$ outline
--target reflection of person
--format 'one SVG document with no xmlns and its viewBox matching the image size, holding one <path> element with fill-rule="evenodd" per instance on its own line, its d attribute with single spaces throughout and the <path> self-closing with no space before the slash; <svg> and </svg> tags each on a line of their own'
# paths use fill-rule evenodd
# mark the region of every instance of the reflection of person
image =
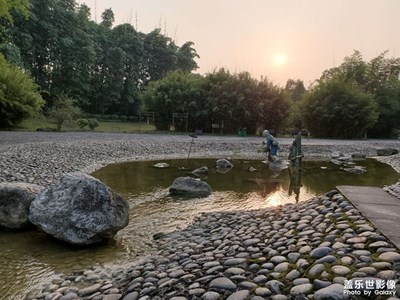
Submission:
<svg viewBox="0 0 400 300">
<path fill-rule="evenodd" d="M 262 137 L 263 135 L 266 139 L 264 143 L 266 144 L 267 148 L 268 155 L 268 159 L 273 162 L 278 160 L 277 153 L 279 147 L 278 145 L 278 141 L 272 136 L 268 130 L 264 130 L 262 133 Z"/>
</svg>

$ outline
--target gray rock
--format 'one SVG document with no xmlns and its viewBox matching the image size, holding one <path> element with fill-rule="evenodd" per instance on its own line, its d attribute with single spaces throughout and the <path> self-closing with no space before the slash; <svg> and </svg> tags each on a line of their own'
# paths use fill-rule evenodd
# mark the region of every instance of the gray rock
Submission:
<svg viewBox="0 0 400 300">
<path fill-rule="evenodd" d="M 169 164 L 164 162 L 165 163 L 158 163 L 154 165 L 153 166 L 153 167 L 158 168 L 168 168 L 169 166 Z"/>
<path fill-rule="evenodd" d="M 312 284 L 307 283 L 305 284 L 295 286 L 290 289 L 290 295 L 295 296 L 302 295 L 306 295 L 310 293 L 313 289 L 313 288 Z"/>
<path fill-rule="evenodd" d="M 177 196 L 190 197 L 188 198 L 197 197 L 205 197 L 209 196 L 212 192 L 211 187 L 206 182 L 190 177 L 179 177 L 174 180 L 172 185 L 170 186 L 169 191 L 171 195 Z"/>
<path fill-rule="evenodd" d="M 335 257 L 331 255 L 326 255 L 328 256 L 323 257 L 316 261 L 316 263 L 322 263 L 320 264 L 328 263 L 332 263 L 336 262 L 336 257 Z"/>
<path fill-rule="evenodd" d="M 381 149 L 376 149 L 378 157 L 379 156 L 392 156 L 390 155 L 398 154 L 399 152 L 399 150 L 392 148 L 379 148 Z"/>
<path fill-rule="evenodd" d="M 329 254 L 332 250 L 330 247 L 321 247 L 317 248 L 312 251 L 311 251 L 310 255 L 315 258 L 321 258 Z"/>
<path fill-rule="evenodd" d="M 319 290 L 314 293 L 314 299 L 317 300 L 343 300 L 350 299 L 350 296 L 344 294 L 344 286 L 340 284 L 333 284 L 329 286 Z"/>
<path fill-rule="evenodd" d="M 216 292 L 210 291 L 205 293 L 204 293 L 201 298 L 203 300 L 216 300 L 220 298 L 220 294 Z"/>
<path fill-rule="evenodd" d="M 47 233 L 56 238 L 77 245 L 88 245 L 100 242 L 106 239 L 110 239 L 121 229 L 128 225 L 129 217 L 129 207 L 127 202 L 119 195 L 98 180 L 91 176 L 80 173 L 72 173 L 62 176 L 60 184 L 47 188 L 40 193 L 31 204 L 29 218 L 31 222 Z"/>
<path fill-rule="evenodd" d="M 324 265 L 322 264 L 317 264 L 312 267 L 311 268 L 308 273 L 309 276 L 314 277 L 319 276 L 324 270 Z"/>
<path fill-rule="evenodd" d="M 203 166 L 203 167 L 196 169 L 192 172 L 192 174 L 199 177 L 203 177 L 209 174 L 209 170 L 207 166 Z"/>
<path fill-rule="evenodd" d="M 210 286 L 209 284 L 210 289 L 220 291 L 235 291 L 237 287 L 231 280 L 225 277 L 220 277 L 211 281 Z"/>
<path fill-rule="evenodd" d="M 400 254 L 396 252 L 386 252 L 379 255 L 379 259 L 384 261 L 391 262 L 400 261 Z"/>
<path fill-rule="evenodd" d="M 336 275 L 343 276 L 347 275 L 350 271 L 351 270 L 347 267 L 338 265 L 336 265 L 331 268 L 332 270 Z"/>
<path fill-rule="evenodd" d="M 29 220 L 29 208 L 31 203 L 43 188 L 39 185 L 26 183 L 0 183 L 0 226 L 10 229 L 21 229 L 29 226 L 32 223 Z"/>
<path fill-rule="evenodd" d="M 247 290 L 241 290 L 236 292 L 235 292 L 228 297 L 227 300 L 243 300 L 247 299 L 250 294 L 251 293 Z"/>
<path fill-rule="evenodd" d="M 231 169 L 233 166 L 233 164 L 229 161 L 225 159 L 218 159 L 216 162 L 216 166 L 217 168 L 226 169 Z"/>
<path fill-rule="evenodd" d="M 356 166 L 348 168 L 343 168 L 344 171 L 354 174 L 364 174 L 368 171 L 367 170 L 365 167 L 359 166 Z"/>
</svg>

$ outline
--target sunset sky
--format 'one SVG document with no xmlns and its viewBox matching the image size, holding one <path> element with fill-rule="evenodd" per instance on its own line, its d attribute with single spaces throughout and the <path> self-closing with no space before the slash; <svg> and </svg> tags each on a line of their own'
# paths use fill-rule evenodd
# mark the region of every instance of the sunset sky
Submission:
<svg viewBox="0 0 400 300">
<path fill-rule="evenodd" d="M 352 54 L 354 50 L 359 50 L 367 61 L 384 51 L 388 50 L 387 58 L 400 56 L 400 0 L 210 0 L 79 0 L 78 3 L 86 3 L 91 9 L 93 20 L 100 22 L 102 12 L 107 8 L 112 8 L 116 20 L 115 24 L 130 23 L 139 31 L 146 33 L 158 27 L 180 46 L 187 41 L 192 41 L 196 50 L 200 57 L 197 61 L 199 68 L 197 72 L 203 74 L 224 67 L 233 72 L 249 71 L 257 80 L 265 76 L 276 84 L 284 86 L 288 78 L 303 80 L 306 85 L 319 78 L 324 70 L 341 64 L 344 57 Z"/>
</svg>

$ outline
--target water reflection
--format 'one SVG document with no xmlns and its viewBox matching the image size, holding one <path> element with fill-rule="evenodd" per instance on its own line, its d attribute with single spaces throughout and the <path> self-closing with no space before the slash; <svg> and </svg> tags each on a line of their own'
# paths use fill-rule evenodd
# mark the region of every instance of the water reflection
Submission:
<svg viewBox="0 0 400 300">
<path fill-rule="evenodd" d="M 172 231 L 190 224 L 197 215 L 204 212 L 239 210 L 248 210 L 291 203 L 304 200 L 331 190 L 338 184 L 381 186 L 397 182 L 399 176 L 392 168 L 373 160 L 367 160 L 359 163 L 367 168 L 368 172 L 362 175 L 356 175 L 345 172 L 332 162 L 317 162 L 303 163 L 302 171 L 297 177 L 290 174 L 289 170 L 283 170 L 275 179 L 267 165 L 257 161 L 232 160 L 234 166 L 228 173 L 218 173 L 215 168 L 215 160 L 169 160 L 170 168 L 154 169 L 155 162 L 136 162 L 110 165 L 92 174 L 128 199 L 130 210 L 130 224 L 115 236 L 115 242 L 88 249 L 75 249 L 53 240 L 39 231 L 15 232 L 0 231 L 0 294 L 3 299 L 11 300 L 22 299 L 24 294 L 45 279 L 51 279 L 55 272 L 69 272 L 97 264 L 113 263 L 119 260 L 127 260 L 153 250 L 151 243 L 153 235 L 158 232 Z M 209 169 L 209 175 L 204 179 L 213 188 L 213 193 L 210 197 L 188 200 L 168 197 L 168 188 L 177 176 L 193 176 L 190 171 L 207 165 Z M 181 166 L 187 166 L 188 169 L 182 170 Z"/>
</svg>

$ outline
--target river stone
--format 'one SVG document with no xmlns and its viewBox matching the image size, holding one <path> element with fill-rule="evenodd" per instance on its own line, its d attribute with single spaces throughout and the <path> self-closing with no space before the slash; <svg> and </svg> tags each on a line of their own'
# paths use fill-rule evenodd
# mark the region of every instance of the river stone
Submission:
<svg viewBox="0 0 400 300">
<path fill-rule="evenodd" d="M 307 283 L 305 284 L 295 286 L 290 289 L 290 295 L 294 296 L 303 295 L 309 294 L 313 289 L 313 288 L 312 284 Z"/>
<path fill-rule="evenodd" d="M 311 251 L 310 255 L 315 258 L 321 258 L 329 254 L 332 250 L 330 247 L 321 247 L 317 248 L 312 251 Z"/>
<path fill-rule="evenodd" d="M 206 293 L 202 295 L 201 299 L 204 300 L 216 300 L 220 298 L 220 294 L 216 292 L 210 291 L 206 292 Z"/>
<path fill-rule="evenodd" d="M 208 175 L 209 171 L 208 167 L 207 166 L 203 166 L 203 167 L 196 169 L 191 173 L 196 176 L 201 177 Z"/>
<path fill-rule="evenodd" d="M 153 167 L 158 168 L 168 168 L 169 166 L 169 164 L 167 163 L 158 163 L 154 165 L 153 166 Z"/>
<path fill-rule="evenodd" d="M 379 254 L 379 259 L 383 260 L 384 261 L 392 262 L 396 261 L 400 261 L 400 254 L 396 252 L 385 252 L 380 255 Z"/>
<path fill-rule="evenodd" d="M 100 242 L 111 238 L 121 229 L 128 225 L 129 219 L 129 207 L 127 202 L 123 198 L 97 179 L 89 175 L 81 173 L 71 173 L 63 176 L 59 184 L 47 188 L 40 193 L 31 204 L 29 218 L 31 222 L 50 235 L 60 240 L 77 245 L 88 245 Z"/>
<path fill-rule="evenodd" d="M 227 169 L 225 168 L 230 169 L 233 167 L 233 164 L 229 161 L 225 159 L 218 159 L 216 162 L 216 167 L 218 168 Z"/>
<path fill-rule="evenodd" d="M 247 299 L 250 294 L 251 293 L 247 290 L 241 290 L 236 292 L 235 292 L 228 297 L 227 300 L 243 300 Z"/>
<path fill-rule="evenodd" d="M 329 286 L 319 290 L 314 293 L 314 299 L 317 300 L 345 300 L 350 298 L 349 295 L 345 295 L 344 292 L 344 286 L 340 284 L 333 284 Z"/>
<path fill-rule="evenodd" d="M 39 185 L 27 183 L 0 183 L 0 226 L 10 229 L 21 229 L 27 227 L 31 224 L 29 220 L 29 208 L 31 203 L 43 188 Z"/>
<path fill-rule="evenodd" d="M 211 281 L 209 288 L 213 290 L 224 291 L 235 291 L 237 287 L 231 280 L 225 277 L 220 277 Z"/>
<path fill-rule="evenodd" d="M 350 269 L 344 266 L 336 265 L 335 267 L 334 265 L 331 269 L 336 275 L 343 276 L 347 275 L 350 271 Z"/>
<path fill-rule="evenodd" d="M 191 197 L 206 197 L 210 195 L 212 191 L 210 186 L 206 182 L 190 177 L 179 177 L 174 180 L 172 185 L 170 186 L 169 191 L 171 195 L 181 196 L 193 198 Z"/>
</svg>

